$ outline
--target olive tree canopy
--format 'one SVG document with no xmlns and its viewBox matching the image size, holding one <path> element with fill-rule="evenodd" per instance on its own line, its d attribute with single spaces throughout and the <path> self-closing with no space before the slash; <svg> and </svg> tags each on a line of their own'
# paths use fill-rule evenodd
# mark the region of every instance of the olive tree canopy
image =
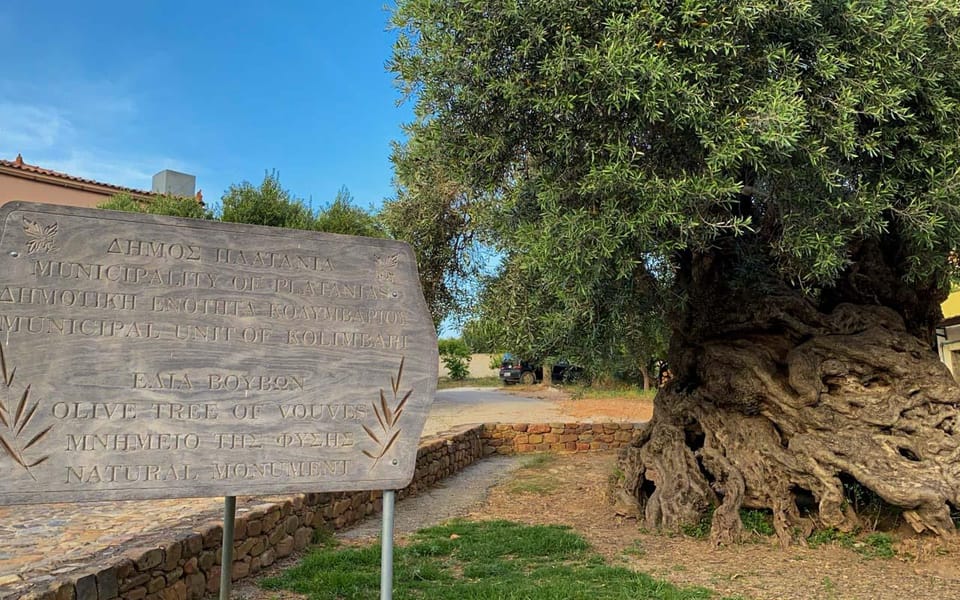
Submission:
<svg viewBox="0 0 960 600">
<path fill-rule="evenodd" d="M 916 530 L 951 531 L 950 507 L 960 507 L 960 473 L 953 464 L 960 448 L 959 391 L 932 351 L 933 334 L 954 268 L 960 221 L 960 4 L 947 0 L 400 0 L 393 19 L 400 33 L 391 67 L 416 104 L 416 120 L 409 127 L 407 169 L 443 169 L 472 204 L 476 221 L 494 235 L 508 260 L 512 278 L 550 291 L 587 339 L 622 334 L 619 322 L 656 302 L 665 312 L 671 332 L 669 359 L 675 378 L 657 397 L 655 414 L 624 458 L 625 488 L 649 525 L 675 529 L 714 509 L 712 536 L 719 543 L 738 537 L 740 507 L 769 508 L 782 541 L 818 525 L 852 529 L 860 518 L 843 490 L 856 486 L 899 508 Z M 800 512 L 798 502 L 818 509 Z"/>
</svg>

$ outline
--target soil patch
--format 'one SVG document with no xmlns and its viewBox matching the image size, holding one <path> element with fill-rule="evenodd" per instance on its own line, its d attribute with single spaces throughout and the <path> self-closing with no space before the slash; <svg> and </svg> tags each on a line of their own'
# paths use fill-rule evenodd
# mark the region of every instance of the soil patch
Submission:
<svg viewBox="0 0 960 600">
<path fill-rule="evenodd" d="M 649 400 L 641 400 L 629 398 L 575 398 L 566 390 L 550 386 L 516 386 L 503 390 L 509 393 L 525 397 L 536 398 L 554 403 L 563 414 L 581 421 L 599 421 L 608 420 L 634 422 L 644 422 L 651 419 L 653 411 L 653 402 Z"/>
<path fill-rule="evenodd" d="M 918 600 L 960 597 L 960 571 L 956 565 L 960 547 L 934 538 L 909 536 L 900 538 L 897 557 L 890 559 L 867 559 L 851 549 L 829 544 L 815 548 L 793 547 L 781 550 L 773 537 L 757 537 L 741 545 L 715 548 L 706 540 L 643 531 L 635 520 L 614 516 L 608 493 L 616 470 L 616 457 L 611 453 L 561 455 L 541 465 L 516 471 L 511 481 L 495 486 L 483 507 L 469 516 L 475 519 L 503 519 L 532 524 L 568 524 L 585 537 L 607 560 L 680 585 L 701 585 L 724 595 L 758 599 L 805 600 L 812 598 Z"/>
<path fill-rule="evenodd" d="M 610 419 L 617 421 L 640 422 L 650 421 L 653 411 L 653 403 L 649 401 L 617 398 L 609 399 L 565 399 L 556 401 L 562 412 L 576 418 L 578 420 L 591 420 L 596 421 Z"/>
<path fill-rule="evenodd" d="M 473 520 L 505 519 L 526 524 L 564 524 L 573 528 L 613 565 L 621 565 L 683 586 L 700 585 L 723 595 L 760 600 L 808 600 L 812 598 L 855 600 L 929 600 L 960 597 L 960 572 L 956 563 L 960 555 L 960 546 L 934 538 L 898 535 L 896 558 L 871 560 L 848 548 L 830 544 L 814 548 L 793 547 L 781 550 L 773 537 L 756 536 L 742 545 L 714 548 L 707 540 L 644 531 L 635 520 L 616 516 L 608 496 L 616 469 L 616 456 L 611 452 L 557 455 L 527 455 L 522 460 L 527 465 L 515 469 L 490 489 L 485 500 L 460 513 Z M 445 514 L 435 497 L 421 496 L 400 501 L 397 511 L 429 515 L 416 525 L 423 527 L 442 521 Z M 246 600 L 297 600 L 304 597 L 286 592 L 264 592 L 250 582 L 239 584 L 235 598 Z M 375 526 L 359 541 L 354 535 L 336 535 L 344 544 L 374 543 Z M 277 574 L 277 567 L 291 567 L 295 562 L 287 561 L 270 569 L 267 574 Z M 405 532 L 398 532 L 397 543 L 403 543 Z"/>
<path fill-rule="evenodd" d="M 616 471 L 615 453 L 597 453 L 527 456 L 522 459 L 528 466 L 512 470 L 490 489 L 487 480 L 479 486 L 487 497 L 472 501 L 465 512 L 461 503 L 455 513 L 443 510 L 443 500 L 430 494 L 403 500 L 398 506 L 398 513 L 416 513 L 423 516 L 413 528 L 435 525 L 454 513 L 474 520 L 504 519 L 529 524 L 567 524 L 586 538 L 611 564 L 618 564 L 683 586 L 700 585 L 725 596 L 764 600 L 850 599 L 913 600 L 960 598 L 960 543 L 915 535 L 906 530 L 895 534 L 897 555 L 893 558 L 867 558 L 848 547 L 828 544 L 813 548 L 795 546 L 781 550 L 774 537 L 755 536 L 741 545 L 716 548 L 706 540 L 644 531 L 635 520 L 616 516 L 610 500 L 611 481 Z M 597 399 L 573 399 L 566 390 L 545 386 L 511 386 L 509 393 L 544 400 L 557 406 L 564 415 L 579 420 L 646 421 L 652 415 L 652 402 L 625 398 Z M 250 583 L 241 584 L 237 598 L 253 600 L 291 600 L 303 597 L 283 592 L 263 592 Z M 371 537 L 379 531 L 379 519 L 373 519 L 364 535 L 337 534 L 344 544 L 374 543 Z M 445 482 L 445 493 L 459 494 L 460 483 Z M 397 531 L 397 542 L 402 544 L 407 530 Z M 471 466 L 457 481 L 471 479 Z M 285 561 L 282 566 L 292 566 L 293 561 Z"/>
<path fill-rule="evenodd" d="M 517 468 L 488 491 L 486 500 L 459 514 L 474 520 L 505 519 L 521 523 L 570 525 L 611 563 L 640 571 L 681 586 L 700 585 L 723 595 L 758 600 L 842 599 L 847 600 L 940 600 L 960 597 L 960 547 L 934 538 L 898 534 L 896 558 L 870 559 L 842 546 L 826 545 L 815 548 L 794 547 L 781 549 L 774 538 L 757 536 L 738 546 L 714 548 L 707 540 L 644 531 L 635 520 L 615 516 L 609 498 L 610 483 L 616 472 L 616 456 L 609 452 L 530 456 L 523 458 L 528 465 Z M 250 582 L 239 584 L 235 598 L 246 600 L 295 600 L 304 597 L 287 592 L 264 592 Z M 398 512 L 443 513 L 436 505 L 436 498 L 422 496 L 403 500 L 397 507 Z M 371 527 L 364 539 L 342 533 L 336 536 L 346 544 L 375 543 L 376 527 Z M 422 527 L 444 520 L 435 517 L 416 524 Z M 405 531 L 397 531 L 397 543 L 403 543 Z M 279 566 L 289 567 L 295 563 L 288 561 Z M 276 566 L 265 574 L 277 574 Z"/>
</svg>

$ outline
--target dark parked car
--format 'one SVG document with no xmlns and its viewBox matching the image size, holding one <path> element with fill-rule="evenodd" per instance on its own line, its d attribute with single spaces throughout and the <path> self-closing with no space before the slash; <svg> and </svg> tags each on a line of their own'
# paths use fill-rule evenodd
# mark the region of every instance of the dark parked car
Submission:
<svg viewBox="0 0 960 600">
<path fill-rule="evenodd" d="M 517 359 L 508 354 L 505 354 L 500 366 L 499 377 L 504 384 L 513 384 L 518 383 L 529 385 L 542 381 L 543 375 L 542 366 L 523 360 Z"/>
<path fill-rule="evenodd" d="M 563 359 L 552 366 L 551 375 L 551 382 L 555 384 L 561 384 L 573 382 L 580 380 L 584 374 L 584 369 L 579 366 L 570 364 L 567 360 Z"/>
</svg>

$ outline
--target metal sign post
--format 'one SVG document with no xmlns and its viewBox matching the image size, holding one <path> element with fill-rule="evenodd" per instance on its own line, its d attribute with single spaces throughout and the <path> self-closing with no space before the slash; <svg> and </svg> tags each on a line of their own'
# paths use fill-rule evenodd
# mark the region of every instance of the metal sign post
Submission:
<svg viewBox="0 0 960 600">
<path fill-rule="evenodd" d="M 224 511 L 222 545 L 220 584 L 219 600 L 228 600 L 231 592 L 232 582 L 232 568 L 235 524 L 236 504 L 236 496 L 225 496 Z"/>
<path fill-rule="evenodd" d="M 384 490 L 383 495 L 383 517 L 381 543 L 382 548 L 381 555 L 381 600 L 392 600 L 393 568 L 393 543 L 395 494 L 395 490 Z"/>
</svg>

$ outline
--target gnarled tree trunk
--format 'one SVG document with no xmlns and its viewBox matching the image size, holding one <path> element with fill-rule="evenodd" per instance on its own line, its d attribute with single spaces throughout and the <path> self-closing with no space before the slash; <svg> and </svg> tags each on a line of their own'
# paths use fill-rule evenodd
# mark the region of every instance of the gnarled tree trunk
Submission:
<svg viewBox="0 0 960 600">
<path fill-rule="evenodd" d="M 713 507 L 712 538 L 717 544 L 735 541 L 741 533 L 740 508 L 771 509 L 775 530 L 782 543 L 804 538 L 816 526 L 851 530 L 860 523 L 852 504 L 845 499 L 844 484 L 854 480 L 896 508 L 915 529 L 945 535 L 954 531 L 950 509 L 960 506 L 960 389 L 932 349 L 930 337 L 939 315 L 940 290 L 916 290 L 899 279 L 896 255 L 878 243 L 864 243 L 856 252 L 854 266 L 835 288 L 812 299 L 779 281 L 740 284 L 735 277 L 743 255 L 728 250 L 684 257 L 677 278 L 689 301 L 675 319 L 670 361 L 675 377 L 656 397 L 653 418 L 620 457 L 628 492 L 638 499 L 647 527 L 673 529 L 696 522 Z"/>
</svg>

